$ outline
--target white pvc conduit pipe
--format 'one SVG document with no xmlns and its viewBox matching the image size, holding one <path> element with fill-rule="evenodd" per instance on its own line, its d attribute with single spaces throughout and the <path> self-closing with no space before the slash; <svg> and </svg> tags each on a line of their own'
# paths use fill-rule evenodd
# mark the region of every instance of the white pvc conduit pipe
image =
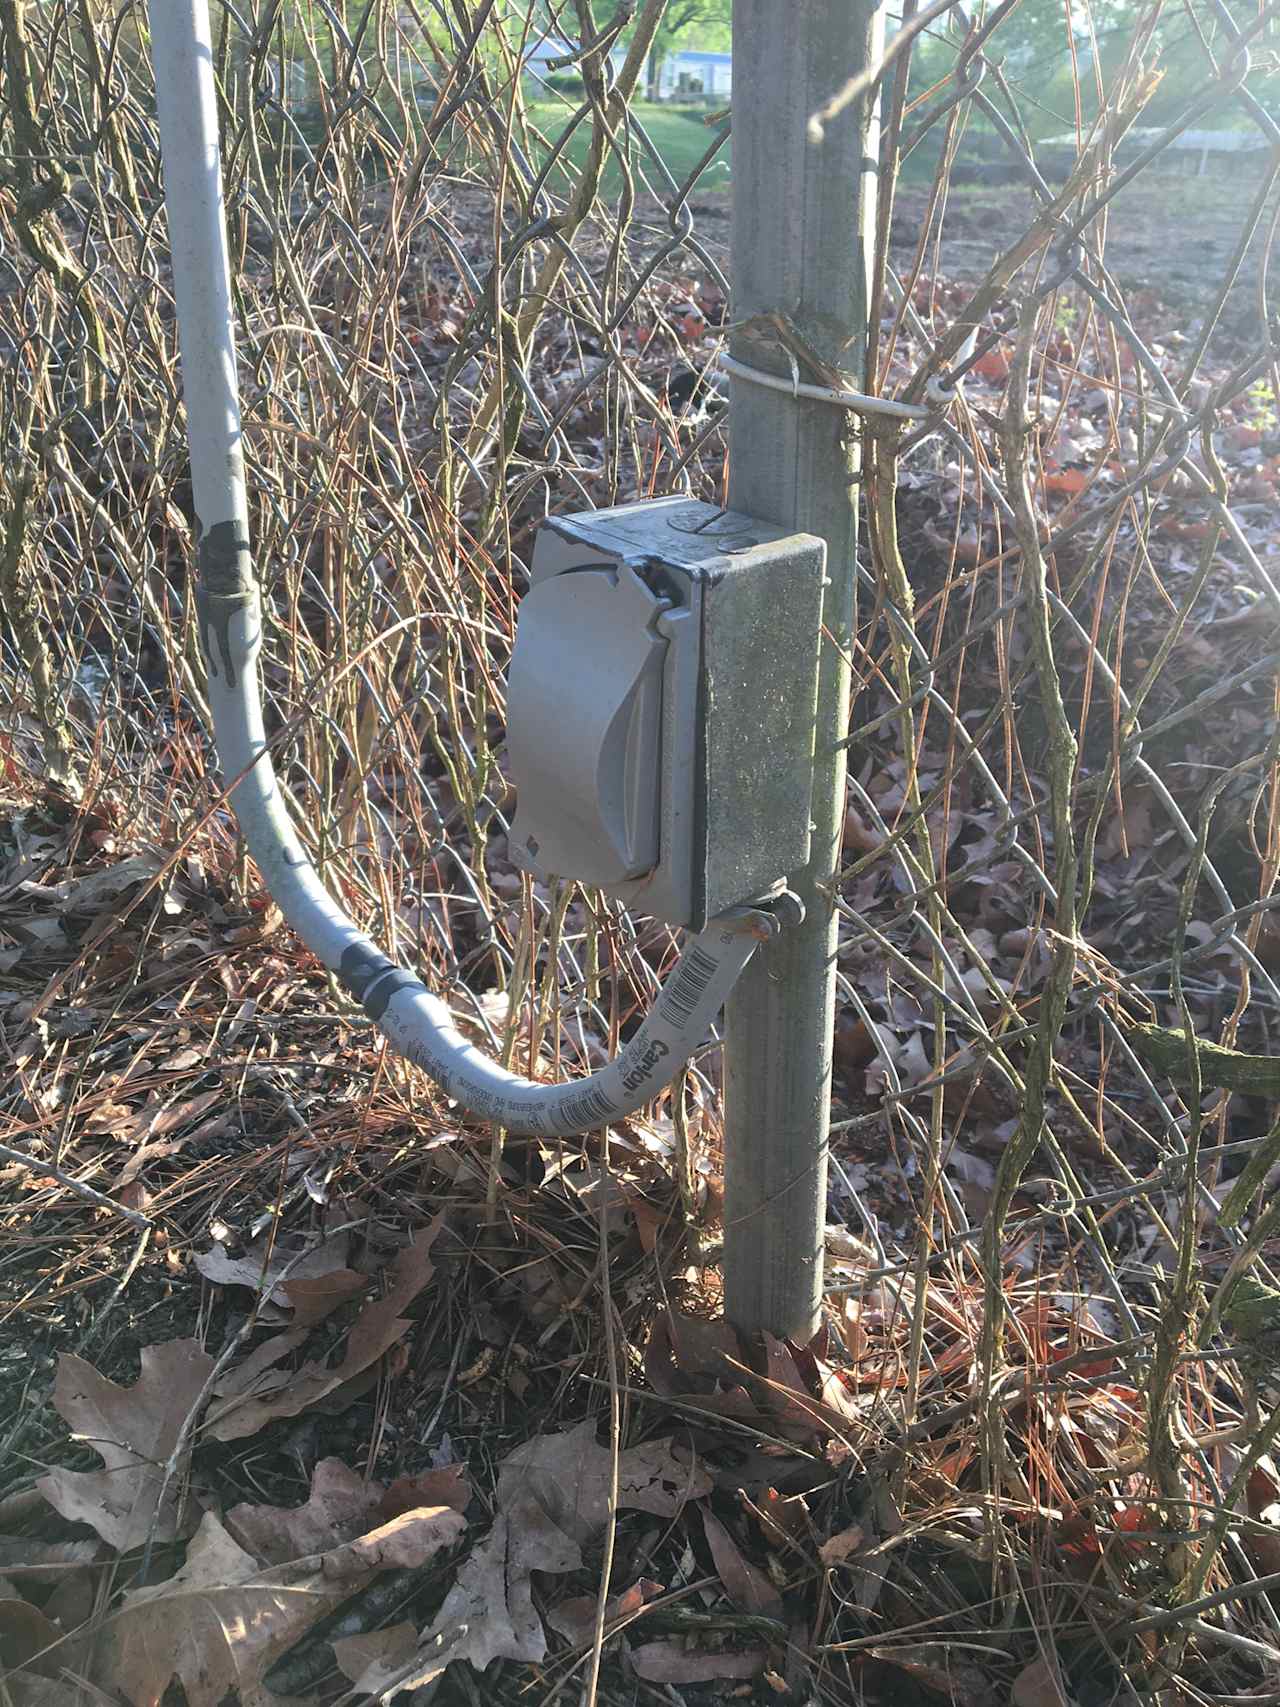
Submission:
<svg viewBox="0 0 1280 1707">
<path fill-rule="evenodd" d="M 712 921 L 687 946 L 649 1014 L 621 1055 L 591 1076 L 566 1085 L 541 1084 L 509 1072 L 465 1040 L 445 1003 L 430 994 L 418 976 L 388 960 L 327 893 L 281 802 L 267 747 L 258 675 L 262 611 L 250 553 L 227 243 L 225 234 L 208 0 L 150 0 L 150 21 L 198 539 L 198 613 L 218 755 L 250 854 L 290 926 L 360 1004 L 397 1051 L 420 1066 L 472 1114 L 518 1133 L 567 1135 L 617 1120 L 654 1098 L 698 1047 L 730 989 L 761 940 L 778 926 L 768 914 L 749 908 Z"/>
</svg>

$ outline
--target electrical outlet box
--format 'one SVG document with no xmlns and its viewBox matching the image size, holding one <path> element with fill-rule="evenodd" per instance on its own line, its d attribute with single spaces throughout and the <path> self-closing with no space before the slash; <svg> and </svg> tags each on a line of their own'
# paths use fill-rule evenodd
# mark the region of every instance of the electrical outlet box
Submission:
<svg viewBox="0 0 1280 1707">
<path fill-rule="evenodd" d="M 711 916 L 762 896 L 808 861 L 819 643 L 825 566 L 825 542 L 694 500 L 666 498 L 548 520 L 537 536 L 529 591 L 521 602 L 508 688 L 508 756 L 518 798 L 509 846 L 513 861 L 542 879 L 564 877 L 600 887 L 626 904 L 674 925 L 700 929 Z"/>
</svg>

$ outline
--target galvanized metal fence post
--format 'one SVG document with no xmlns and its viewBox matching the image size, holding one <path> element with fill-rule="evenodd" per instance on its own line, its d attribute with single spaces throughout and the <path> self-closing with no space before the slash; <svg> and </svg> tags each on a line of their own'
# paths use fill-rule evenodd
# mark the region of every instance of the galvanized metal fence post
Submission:
<svg viewBox="0 0 1280 1707">
<path fill-rule="evenodd" d="M 737 1327 L 806 1341 L 818 1328 L 821 1290 L 834 1011 L 836 931 L 829 883 L 837 870 L 845 805 L 845 756 L 855 598 L 858 457 L 856 419 L 845 410 L 734 378 L 731 404 L 729 501 L 733 507 L 827 540 L 828 563 L 815 745 L 812 854 L 808 868 L 791 879 L 808 913 L 803 927 L 787 930 L 749 964 L 727 1004 L 725 1049 L 726 1311 Z M 790 361 L 759 316 L 780 316 L 786 331 L 830 366 L 860 376 L 865 356 L 869 258 L 875 207 L 875 100 L 860 96 L 824 123 L 822 140 L 811 140 L 810 118 L 879 56 L 881 15 L 869 0 L 735 0 L 733 32 L 733 355 L 741 362 L 789 378 Z"/>
</svg>

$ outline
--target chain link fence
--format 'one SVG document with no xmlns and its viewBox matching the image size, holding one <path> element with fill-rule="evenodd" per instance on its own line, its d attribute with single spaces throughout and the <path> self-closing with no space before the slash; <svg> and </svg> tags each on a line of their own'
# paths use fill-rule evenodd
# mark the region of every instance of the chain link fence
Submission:
<svg viewBox="0 0 1280 1707">
<path fill-rule="evenodd" d="M 1280 942 L 1273 920 L 1280 845 L 1276 709 L 1280 484 L 1276 319 L 1268 297 L 1280 156 L 1271 79 L 1276 9 L 1197 0 L 1181 12 L 1099 10 L 1030 45 L 1014 0 L 981 10 L 907 5 L 879 77 L 881 193 L 866 373 L 819 373 L 779 304 L 779 360 L 798 380 L 868 391 L 913 409 L 865 414 L 866 522 L 843 880 L 832 1214 L 858 1241 L 833 1244 L 831 1310 L 853 1358 L 870 1321 L 898 1360 L 856 1435 L 930 1463 L 931 1419 L 965 1405 L 983 1424 L 966 1491 L 995 1572 L 1029 1513 L 1069 1522 L 1103 1486 L 1111 1503 L 1073 1545 L 1124 1606 L 1172 1595 L 1182 1621 L 1150 1624 L 1149 1671 L 1236 1697 L 1280 1658 L 1280 1615 L 1256 1585 L 1275 1411 L 1264 1378 L 1280 1315 L 1268 1297 Z M 268 615 L 264 663 L 275 752 L 319 867 L 394 956 L 412 961 L 524 1072 L 585 1071 L 639 1020 L 676 948 L 670 931 L 570 887 L 546 892 L 508 862 L 502 687 L 534 530 L 545 515 L 674 491 L 723 499 L 730 114 L 642 101 L 662 6 L 518 8 L 458 0 L 243 0 L 215 17 L 255 549 Z M 14 804 L 0 959 L 23 1001 L 56 1016 L 117 975 L 109 922 L 76 939 L 32 923 L 37 798 L 73 799 L 92 834 L 198 857 L 240 897 L 255 897 L 211 765 L 189 588 L 191 512 L 145 20 L 138 6 L 2 3 L 6 79 L 0 116 L 1 752 Z M 10 1142 L 76 1171 L 77 1122 L 97 1081 L 83 1062 L 49 1101 L 47 1056 L 0 1092 Z M 340 1072 L 384 1074 L 421 1124 L 451 1125 L 427 1083 L 375 1058 L 367 1034 L 322 985 L 307 998 Z M 715 1175 L 719 1059 L 711 1046 L 664 1115 Z M 1032 1465 L 1012 1454 L 1009 1415 L 1039 1390 Z M 837 1694 L 858 1609 L 844 1608 L 826 1662 Z M 1181 1614 L 1227 1584 L 1238 1598 L 1198 1630 Z M 1044 1617 L 1076 1591 L 1045 1587 Z"/>
</svg>

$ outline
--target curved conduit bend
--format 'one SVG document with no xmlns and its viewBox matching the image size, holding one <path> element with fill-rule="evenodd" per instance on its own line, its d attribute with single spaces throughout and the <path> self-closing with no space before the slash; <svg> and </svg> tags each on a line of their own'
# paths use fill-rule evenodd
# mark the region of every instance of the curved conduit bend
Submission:
<svg viewBox="0 0 1280 1707">
<path fill-rule="evenodd" d="M 258 675 L 262 612 L 251 559 L 207 0 L 152 0 L 150 15 L 161 142 L 198 537 L 198 616 L 218 755 L 249 851 L 289 925 L 357 1000 L 396 1050 L 419 1066 L 472 1114 L 521 1134 L 566 1135 L 608 1123 L 651 1101 L 701 1043 L 732 986 L 763 937 L 778 926 L 769 916 L 749 908 L 714 920 L 688 944 L 646 1019 L 621 1055 L 585 1079 L 562 1085 L 541 1084 L 509 1072 L 464 1039 L 446 1003 L 433 996 L 415 974 L 391 962 L 340 908 L 324 887 L 281 802 L 267 748 Z"/>
</svg>

